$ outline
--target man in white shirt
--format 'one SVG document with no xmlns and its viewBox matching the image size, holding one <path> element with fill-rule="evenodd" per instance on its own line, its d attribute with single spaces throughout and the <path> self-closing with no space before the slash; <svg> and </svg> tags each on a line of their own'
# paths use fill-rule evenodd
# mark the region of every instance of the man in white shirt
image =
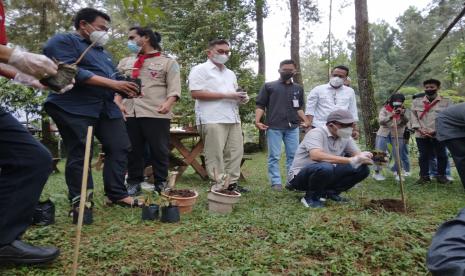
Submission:
<svg viewBox="0 0 465 276">
<path fill-rule="evenodd" d="M 193 97 L 196 101 L 195 105 L 196 121 L 200 134 L 204 142 L 204 151 L 206 168 L 210 178 L 214 180 L 214 171 L 216 170 L 220 178 L 224 173 L 230 175 L 230 179 L 231 187 L 238 187 L 238 191 L 245 192 L 244 188 L 237 186 L 237 182 L 240 176 L 240 166 L 243 155 L 243 139 L 238 104 L 245 103 L 249 100 L 246 92 L 235 92 L 239 90 L 235 74 L 224 65 L 228 60 L 230 52 L 229 42 L 220 38 L 209 42 L 207 53 L 208 59 L 205 63 L 200 64 L 192 68 L 188 78 L 189 82 L 189 89 Z"/>
<path fill-rule="evenodd" d="M 358 114 L 355 93 L 353 89 L 343 84 L 348 80 L 349 70 L 346 66 L 340 65 L 333 68 L 329 83 L 317 86 L 311 90 L 307 98 L 306 110 L 305 114 L 309 120 L 313 128 L 325 126 L 328 115 L 332 112 L 339 109 L 348 110 L 353 116 L 356 122 L 358 122 Z M 353 138 L 357 139 L 359 135 L 356 125 L 354 125 L 354 129 Z"/>
</svg>

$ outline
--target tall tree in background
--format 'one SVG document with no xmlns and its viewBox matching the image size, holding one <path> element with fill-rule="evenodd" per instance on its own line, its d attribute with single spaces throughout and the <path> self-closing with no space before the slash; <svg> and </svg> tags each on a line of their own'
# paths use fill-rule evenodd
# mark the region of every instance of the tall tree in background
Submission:
<svg viewBox="0 0 465 276">
<path fill-rule="evenodd" d="M 257 35 L 256 39 L 257 43 L 258 65 L 258 75 L 264 77 L 266 74 L 266 70 L 265 47 L 264 39 L 263 22 L 266 15 L 266 4 L 265 0 L 255 0 L 255 11 L 256 31 Z"/>
<path fill-rule="evenodd" d="M 300 71 L 300 28 L 301 30 L 300 24 L 301 18 L 303 22 L 318 22 L 319 18 L 317 5 L 314 0 L 289 0 L 289 4 L 291 20 L 291 41 L 290 52 L 291 58 L 296 62 L 297 68 L 298 73 L 293 78 L 296 83 L 303 85 L 302 75 Z"/>
<path fill-rule="evenodd" d="M 369 31 L 368 17 L 367 4 L 367 0 L 355 0 L 356 31 L 355 35 L 356 47 L 356 62 L 358 81 L 358 87 L 361 103 L 361 107 L 365 137 L 366 146 L 369 148 L 374 148 L 375 144 L 375 132 L 378 126 L 377 119 L 377 110 L 374 95 L 371 72 L 371 65 L 370 61 L 371 47 Z"/>
<path fill-rule="evenodd" d="M 266 15 L 266 0 L 255 0 L 255 10 L 256 32 L 257 36 L 256 38 L 257 44 L 258 66 L 258 78 L 263 80 L 264 83 L 266 72 L 265 46 L 264 39 L 263 22 Z M 259 146 L 261 150 L 266 150 L 266 136 L 264 130 L 259 130 Z"/>
<path fill-rule="evenodd" d="M 291 58 L 296 62 L 297 72 L 293 78 L 296 83 L 303 85 L 302 76 L 300 70 L 300 15 L 299 0 L 289 0 L 290 7 L 291 23 L 291 39 L 290 52 Z"/>
</svg>

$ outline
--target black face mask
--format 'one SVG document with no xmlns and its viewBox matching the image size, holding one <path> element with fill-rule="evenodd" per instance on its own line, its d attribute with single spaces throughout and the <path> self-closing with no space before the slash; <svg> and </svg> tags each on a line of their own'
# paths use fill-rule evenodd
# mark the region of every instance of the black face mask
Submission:
<svg viewBox="0 0 465 276">
<path fill-rule="evenodd" d="M 437 92 L 437 90 L 425 90 L 425 94 L 428 96 L 432 96 L 436 94 Z"/>
<path fill-rule="evenodd" d="M 280 77 L 282 81 L 287 81 L 293 77 L 294 75 L 294 73 L 290 72 L 280 72 Z"/>
</svg>

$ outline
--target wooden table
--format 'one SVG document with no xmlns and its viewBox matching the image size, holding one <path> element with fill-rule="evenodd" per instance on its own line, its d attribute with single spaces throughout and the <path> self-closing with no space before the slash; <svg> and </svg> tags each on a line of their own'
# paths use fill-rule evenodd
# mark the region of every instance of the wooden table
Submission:
<svg viewBox="0 0 465 276">
<path fill-rule="evenodd" d="M 181 154 L 184 159 L 182 160 L 185 164 L 185 166 L 179 166 L 177 178 L 181 177 L 181 176 L 190 165 L 195 171 L 202 179 L 206 180 L 208 179 L 208 175 L 204 167 L 198 162 L 196 158 L 199 157 L 202 152 L 203 148 L 203 143 L 201 139 L 198 139 L 191 150 L 181 141 L 187 138 L 200 138 L 199 133 L 195 129 L 189 130 L 180 130 L 174 129 L 170 131 L 170 149 L 171 151 L 175 149 Z"/>
</svg>

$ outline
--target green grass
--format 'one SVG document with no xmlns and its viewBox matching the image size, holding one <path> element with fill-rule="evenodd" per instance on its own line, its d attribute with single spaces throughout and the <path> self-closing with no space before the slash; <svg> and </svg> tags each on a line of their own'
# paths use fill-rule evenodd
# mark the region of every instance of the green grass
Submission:
<svg viewBox="0 0 465 276">
<path fill-rule="evenodd" d="M 268 185 L 265 154 L 258 154 L 245 164 L 246 186 L 252 188 L 252 192 L 243 196 L 231 215 L 216 215 L 208 213 L 206 194 L 207 184 L 189 170 L 179 182 L 179 186 L 196 188 L 201 194 L 192 214 L 183 215 L 179 224 L 143 223 L 140 219 L 140 209 L 127 209 L 120 207 L 104 207 L 100 172 L 93 172 L 96 181 L 94 224 L 83 228 L 80 261 L 80 275 L 154 275 L 171 274 L 194 275 L 255 275 L 259 274 L 300 275 L 426 275 L 425 255 L 433 233 L 441 222 L 454 216 L 464 204 L 463 188 L 457 179 L 451 186 L 442 186 L 435 183 L 420 187 L 414 185 L 415 177 L 408 178 L 406 185 L 408 201 L 413 211 L 407 214 L 389 213 L 365 209 L 364 204 L 371 199 L 400 198 L 398 188 L 392 177 L 383 182 L 375 182 L 369 177 L 360 188 L 353 189 L 346 195 L 352 199 L 352 203 L 347 205 L 330 204 L 327 208 L 316 210 L 304 208 L 299 201 L 302 194 L 294 192 L 272 192 Z M 53 244 L 61 248 L 61 255 L 57 261 L 47 266 L 11 266 L 0 269 L 0 275 L 69 275 L 71 271 L 75 229 L 67 215 L 68 207 L 64 174 L 60 173 L 51 176 L 43 195 L 52 197 L 57 206 L 56 224 L 46 227 L 31 227 L 23 238 L 29 242 L 42 245 Z"/>
</svg>

